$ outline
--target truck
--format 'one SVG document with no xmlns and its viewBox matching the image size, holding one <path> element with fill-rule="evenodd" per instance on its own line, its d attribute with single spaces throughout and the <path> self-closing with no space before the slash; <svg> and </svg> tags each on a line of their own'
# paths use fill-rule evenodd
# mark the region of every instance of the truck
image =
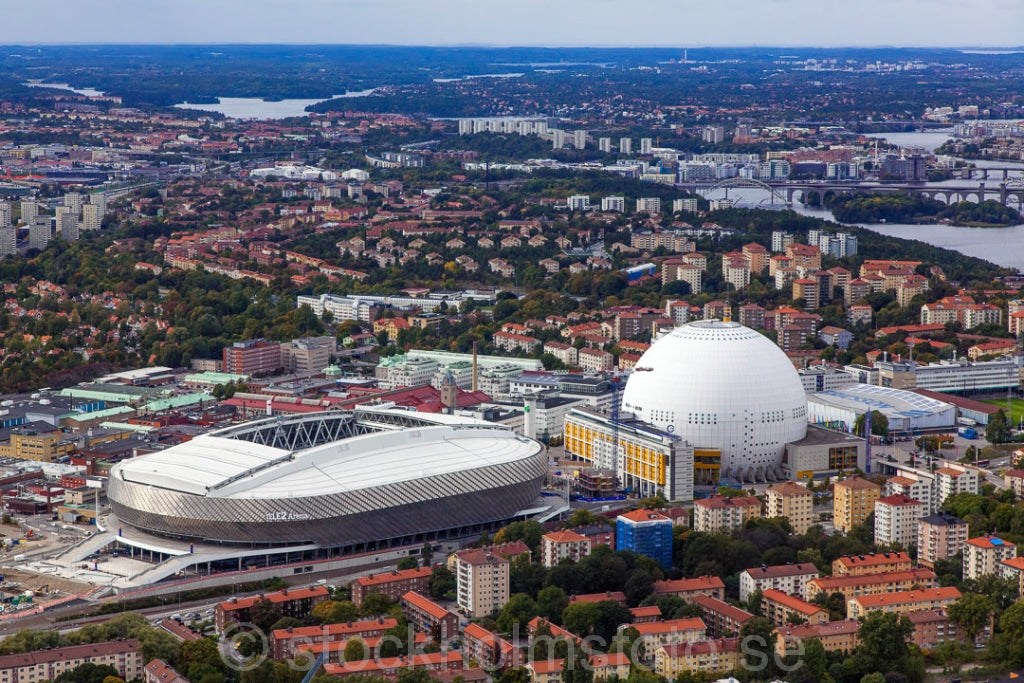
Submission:
<svg viewBox="0 0 1024 683">
<path fill-rule="evenodd" d="M 974 428 L 970 427 L 963 426 L 958 428 L 958 434 L 962 437 L 969 440 L 973 440 L 978 438 L 978 433 Z"/>
</svg>

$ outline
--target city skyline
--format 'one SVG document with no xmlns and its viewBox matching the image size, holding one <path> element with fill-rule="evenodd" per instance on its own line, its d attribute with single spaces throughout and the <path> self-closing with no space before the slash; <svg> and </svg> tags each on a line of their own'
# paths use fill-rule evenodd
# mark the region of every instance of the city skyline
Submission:
<svg viewBox="0 0 1024 683">
<path fill-rule="evenodd" d="M 67 0 L 45 0 L 6 8 L 0 43 L 7 45 L 64 44 L 354 44 L 445 45 L 663 47 L 738 46 L 859 47 L 889 46 L 1005 48 L 1022 45 L 1018 28 L 1024 18 L 1024 5 L 1007 0 L 971 0 L 967 2 L 907 0 L 865 0 L 857 4 L 857 12 L 843 15 L 840 3 L 809 0 L 777 0 L 723 11 L 720 5 L 662 0 L 637 0 L 626 17 L 621 4 L 607 0 L 524 0 L 504 10 L 472 0 L 396 0 L 387 4 L 363 0 L 255 0 L 243 3 L 236 0 L 174 0 L 158 16 L 150 4 L 108 0 L 84 3 Z M 641 21 L 645 16 L 658 21 Z"/>
</svg>

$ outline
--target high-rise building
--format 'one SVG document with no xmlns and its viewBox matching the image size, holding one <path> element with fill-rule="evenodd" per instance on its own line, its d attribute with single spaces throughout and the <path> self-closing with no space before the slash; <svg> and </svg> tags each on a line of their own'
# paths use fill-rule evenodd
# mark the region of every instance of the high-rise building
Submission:
<svg viewBox="0 0 1024 683">
<path fill-rule="evenodd" d="M 71 242 L 79 239 L 80 224 L 77 215 L 71 212 L 70 207 L 57 207 L 57 212 L 55 220 L 56 230 L 64 240 Z"/>
<path fill-rule="evenodd" d="M 857 476 L 837 481 L 834 486 L 834 528 L 840 531 L 848 532 L 855 526 L 864 522 L 874 510 L 874 503 L 880 496 L 881 486 Z"/>
<path fill-rule="evenodd" d="M 698 200 L 695 198 L 682 198 L 673 200 L 673 213 L 684 212 L 696 213 L 698 209 Z"/>
<path fill-rule="evenodd" d="M 471 618 L 480 618 L 502 608 L 509 599 L 510 575 L 510 561 L 504 557 L 485 549 L 474 549 L 457 553 L 455 564 L 457 604 Z"/>
<path fill-rule="evenodd" d="M 725 132 L 724 128 L 721 126 L 708 126 L 703 128 L 702 133 L 702 141 L 712 144 L 720 143 L 724 140 Z"/>
<path fill-rule="evenodd" d="M 97 192 L 89 195 L 89 204 L 97 206 L 98 208 L 101 219 L 106 215 L 107 209 L 107 202 L 105 193 L 101 192 Z"/>
<path fill-rule="evenodd" d="M 5 227 L 12 224 L 12 208 L 10 203 L 3 200 L 0 204 L 0 227 Z"/>
<path fill-rule="evenodd" d="M 661 209 L 661 200 L 657 197 L 651 197 L 649 198 L 638 198 L 636 201 L 636 211 L 639 213 L 660 213 Z"/>
<path fill-rule="evenodd" d="M 934 568 L 935 562 L 939 560 L 946 560 L 951 558 L 961 551 L 968 538 L 968 526 L 967 522 L 947 513 L 941 512 L 921 518 L 918 522 L 917 545 L 917 554 L 918 562 L 924 566 Z"/>
<path fill-rule="evenodd" d="M 603 197 L 601 201 L 601 210 L 604 212 L 624 212 L 625 208 L 625 201 L 623 196 L 609 196 L 607 197 Z"/>
<path fill-rule="evenodd" d="M 262 339 L 252 339 L 244 341 L 236 342 L 231 346 L 223 348 L 223 370 L 227 373 L 250 375 L 264 375 L 269 374 L 282 367 L 281 343 L 275 342 L 268 342 Z"/>
<path fill-rule="evenodd" d="M 924 504 L 920 501 L 902 494 L 899 494 L 880 498 L 875 501 L 874 512 L 875 516 L 874 535 L 876 544 L 899 544 L 907 547 L 916 546 L 917 540 L 918 522 L 923 517 L 925 510 Z"/>
<path fill-rule="evenodd" d="M 16 240 L 17 228 L 9 225 L 0 226 L 0 258 L 16 253 Z"/>
<path fill-rule="evenodd" d="M 814 494 L 806 487 L 794 482 L 785 482 L 768 487 L 766 494 L 766 517 L 772 518 L 783 517 L 787 518 L 795 534 L 804 534 L 813 522 L 813 502 Z"/>
<path fill-rule="evenodd" d="M 963 579 L 976 579 L 988 575 L 1001 573 L 1001 562 L 1016 557 L 1017 553 L 1016 545 L 1005 541 L 995 536 L 984 536 L 966 540 L 963 549 Z"/>
<path fill-rule="evenodd" d="M 70 208 L 73 214 L 77 217 L 81 214 L 83 203 L 83 194 L 73 192 L 64 194 L 63 199 L 63 206 Z"/>
<path fill-rule="evenodd" d="M 653 139 L 644 137 L 640 141 L 640 154 L 651 154 L 653 149 Z"/>
<path fill-rule="evenodd" d="M 550 130 L 552 137 L 552 143 L 553 149 L 560 149 L 564 148 L 566 135 L 565 131 L 561 129 L 552 129 Z"/>
<path fill-rule="evenodd" d="M 38 205 L 36 201 L 32 200 L 24 200 L 20 202 L 21 218 L 22 222 L 26 224 L 32 224 L 38 214 Z"/>
<path fill-rule="evenodd" d="M 82 218 L 82 231 L 98 231 L 101 229 L 102 217 L 99 206 L 91 204 L 83 205 Z"/>
<path fill-rule="evenodd" d="M 575 130 L 573 133 L 573 144 L 576 149 L 581 150 L 586 147 L 587 134 L 587 130 Z"/>
<path fill-rule="evenodd" d="M 50 220 L 47 219 L 43 221 L 33 221 L 29 226 L 29 247 L 33 249 L 44 250 L 52 238 L 52 228 Z"/>
<path fill-rule="evenodd" d="M 627 137 L 621 137 L 619 141 L 619 153 L 622 155 L 627 155 L 632 154 L 632 143 L 631 138 Z"/>
<path fill-rule="evenodd" d="M 611 137 L 600 137 L 598 141 L 598 147 L 600 152 L 607 153 L 611 152 Z"/>
<path fill-rule="evenodd" d="M 587 195 L 573 195 L 567 198 L 567 206 L 570 210 L 585 211 L 590 210 L 590 197 Z"/>
<path fill-rule="evenodd" d="M 640 509 L 618 515 L 616 525 L 616 550 L 626 550 L 655 559 L 664 567 L 670 567 L 672 563 L 673 535 L 672 530 L 673 524 L 670 518 L 651 510 Z"/>
</svg>

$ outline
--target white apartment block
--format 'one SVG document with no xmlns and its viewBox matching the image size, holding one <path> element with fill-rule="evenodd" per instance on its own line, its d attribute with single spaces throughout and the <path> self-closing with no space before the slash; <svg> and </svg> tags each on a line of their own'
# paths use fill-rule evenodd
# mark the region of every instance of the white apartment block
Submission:
<svg viewBox="0 0 1024 683">
<path fill-rule="evenodd" d="M 583 211 L 587 211 L 591 209 L 590 201 L 590 197 L 586 195 L 573 195 L 567 198 L 567 206 L 570 210 Z"/>
<path fill-rule="evenodd" d="M 625 137 L 620 137 L 619 142 L 618 149 L 620 154 L 624 155 L 628 155 L 632 153 L 632 142 L 631 138 Z"/>
<path fill-rule="evenodd" d="M 682 198 L 673 200 L 673 213 L 684 212 L 690 212 L 694 213 L 698 211 L 698 200 L 695 198 Z"/>
<path fill-rule="evenodd" d="M 578 364 L 578 350 L 570 344 L 559 342 L 549 342 L 544 345 L 543 350 L 545 353 L 549 353 L 565 365 L 571 367 L 576 367 Z"/>
<path fill-rule="evenodd" d="M 609 352 L 600 349 L 588 348 L 583 348 L 578 351 L 578 364 L 581 369 L 596 372 L 611 370 L 614 366 L 614 356 Z"/>
<path fill-rule="evenodd" d="M 819 576 L 819 571 L 813 563 L 803 563 L 760 567 L 748 569 L 742 572 L 739 576 L 740 601 L 746 601 L 757 589 L 762 591 L 770 589 L 778 590 L 789 595 L 794 595 L 803 598 L 806 584 Z"/>
<path fill-rule="evenodd" d="M 875 517 L 875 525 L 874 534 L 876 544 L 899 544 L 908 548 L 916 545 L 917 540 L 918 522 L 924 515 L 924 506 L 922 502 L 904 495 L 885 496 L 875 501 L 874 511 Z"/>
<path fill-rule="evenodd" d="M 639 213 L 648 213 L 652 214 L 661 212 L 661 199 L 657 197 L 650 197 L 648 198 L 638 198 L 636 201 L 636 211 Z"/>
<path fill-rule="evenodd" d="M 601 199 L 601 210 L 604 212 L 617 212 L 621 213 L 625 211 L 625 200 L 623 196 L 608 196 Z"/>
</svg>

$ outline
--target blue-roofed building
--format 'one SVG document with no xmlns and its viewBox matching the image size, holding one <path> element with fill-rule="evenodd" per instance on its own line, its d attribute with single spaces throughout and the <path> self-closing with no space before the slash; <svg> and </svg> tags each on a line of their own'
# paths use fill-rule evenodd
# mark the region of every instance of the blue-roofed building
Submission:
<svg viewBox="0 0 1024 683">
<path fill-rule="evenodd" d="M 617 517 L 616 530 L 616 550 L 628 550 L 654 559 L 665 568 L 671 567 L 672 563 L 673 535 L 672 531 L 673 523 L 670 518 L 650 510 L 641 509 L 621 514 Z"/>
<path fill-rule="evenodd" d="M 968 539 L 963 548 L 963 575 L 965 579 L 978 579 L 987 575 L 1004 575 L 1004 571 L 1002 563 L 1017 557 L 1017 548 L 1015 544 L 1007 542 L 995 536 L 987 535 L 985 536 Z"/>
</svg>

